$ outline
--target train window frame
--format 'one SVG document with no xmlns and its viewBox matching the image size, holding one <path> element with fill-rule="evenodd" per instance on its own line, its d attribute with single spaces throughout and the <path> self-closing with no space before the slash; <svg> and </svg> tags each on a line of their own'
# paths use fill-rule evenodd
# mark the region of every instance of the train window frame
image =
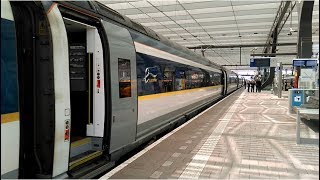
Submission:
<svg viewBox="0 0 320 180">
<path fill-rule="evenodd" d="M 128 98 L 132 97 L 131 86 L 131 63 L 130 59 L 118 58 L 118 73 L 119 91 L 119 97 L 120 99 L 124 98 Z M 125 68 L 126 69 L 122 69 L 120 68 L 121 66 Z M 125 74 L 123 72 L 127 72 L 126 77 Z M 126 78 L 124 81 L 123 78 Z M 129 82 L 126 82 L 127 81 Z"/>
</svg>

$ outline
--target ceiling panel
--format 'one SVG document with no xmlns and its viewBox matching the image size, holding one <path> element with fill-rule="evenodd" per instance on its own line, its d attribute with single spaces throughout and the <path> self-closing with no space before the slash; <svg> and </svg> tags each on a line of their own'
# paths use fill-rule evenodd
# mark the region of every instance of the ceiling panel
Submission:
<svg viewBox="0 0 320 180">
<path fill-rule="evenodd" d="M 265 44 L 270 30 L 281 2 L 277 0 L 266 0 L 262 1 L 252 0 L 228 0 L 230 1 L 220 0 L 215 1 L 209 0 L 151 0 L 147 1 L 143 0 L 115 0 L 107 1 L 103 0 L 101 2 L 122 14 L 152 29 L 156 32 L 182 45 L 187 47 L 203 45 L 235 45 L 258 44 Z M 239 64 L 241 55 L 241 64 L 249 64 L 250 54 L 263 52 L 264 47 L 257 47 L 241 48 L 241 53 L 239 47 L 237 48 L 209 49 L 205 50 L 205 57 L 219 64 Z M 298 19 L 297 6 L 287 21 L 278 37 L 278 43 L 290 42 L 297 43 L 297 32 L 292 32 L 292 35 L 288 35 L 290 28 L 297 30 L 298 26 Z M 313 43 L 319 43 L 319 2 L 316 0 L 313 12 Z M 295 52 L 295 46 L 277 46 L 277 52 Z M 290 62 L 294 56 L 281 56 L 280 59 L 286 62 Z M 195 53 L 202 54 L 200 50 L 195 50 Z"/>
</svg>

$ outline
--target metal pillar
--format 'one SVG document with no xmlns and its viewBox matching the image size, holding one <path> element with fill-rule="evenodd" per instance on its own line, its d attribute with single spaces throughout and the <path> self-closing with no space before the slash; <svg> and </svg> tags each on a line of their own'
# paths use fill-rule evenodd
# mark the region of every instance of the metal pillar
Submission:
<svg viewBox="0 0 320 180">
<path fill-rule="evenodd" d="M 298 10 L 299 22 L 299 26 L 297 48 L 297 58 L 311 58 L 312 56 L 312 15 L 314 3 L 314 1 L 303 1 L 297 5 L 299 6 Z"/>
<path fill-rule="evenodd" d="M 205 51 L 206 50 L 201 50 L 202 56 L 205 57 L 204 53 Z"/>
<path fill-rule="evenodd" d="M 280 63 L 277 63 L 277 67 L 278 75 L 277 73 L 278 85 L 278 98 L 281 98 L 282 96 L 282 85 L 283 87 L 282 82 L 283 84 L 282 79 L 282 71 L 283 67 L 282 62 L 278 62 Z"/>
</svg>

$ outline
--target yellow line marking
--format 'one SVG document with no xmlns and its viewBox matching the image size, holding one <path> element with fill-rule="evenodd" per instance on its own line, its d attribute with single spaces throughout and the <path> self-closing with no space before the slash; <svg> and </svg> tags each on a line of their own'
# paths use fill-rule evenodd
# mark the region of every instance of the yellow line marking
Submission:
<svg viewBox="0 0 320 180">
<path fill-rule="evenodd" d="M 102 153 L 101 151 L 96 151 L 98 152 L 94 152 L 90 154 L 87 156 L 81 158 L 69 163 L 69 170 L 71 170 L 76 167 L 82 164 L 95 158 L 103 154 Z"/>
<path fill-rule="evenodd" d="M 17 121 L 19 121 L 19 112 L 13 112 L 15 113 L 2 114 L 1 117 L 1 124 L 6 123 Z"/>
<path fill-rule="evenodd" d="M 211 89 L 216 89 L 221 87 L 221 85 L 216 85 L 218 86 L 212 86 L 200 88 L 188 89 L 177 91 L 175 91 L 163 93 L 154 94 L 141 96 L 138 97 L 138 100 L 148 100 L 162 97 L 167 96 L 171 96 L 180 94 L 184 94 L 197 91 Z"/>
<path fill-rule="evenodd" d="M 90 143 L 91 139 L 92 138 L 86 138 L 79 140 L 71 143 L 71 148 L 74 148 L 80 146 L 84 144 Z"/>
</svg>

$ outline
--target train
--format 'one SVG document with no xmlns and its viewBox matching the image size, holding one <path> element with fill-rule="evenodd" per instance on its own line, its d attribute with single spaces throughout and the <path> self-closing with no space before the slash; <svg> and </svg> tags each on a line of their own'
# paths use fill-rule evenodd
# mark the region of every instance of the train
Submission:
<svg viewBox="0 0 320 180">
<path fill-rule="evenodd" d="M 1 178 L 92 178 L 110 168 L 122 157 L 134 149 L 158 135 L 183 123 L 222 98 L 242 87 L 244 80 L 235 73 L 177 44 L 121 14 L 96 1 L 7 1 L 1 1 Z"/>
</svg>

